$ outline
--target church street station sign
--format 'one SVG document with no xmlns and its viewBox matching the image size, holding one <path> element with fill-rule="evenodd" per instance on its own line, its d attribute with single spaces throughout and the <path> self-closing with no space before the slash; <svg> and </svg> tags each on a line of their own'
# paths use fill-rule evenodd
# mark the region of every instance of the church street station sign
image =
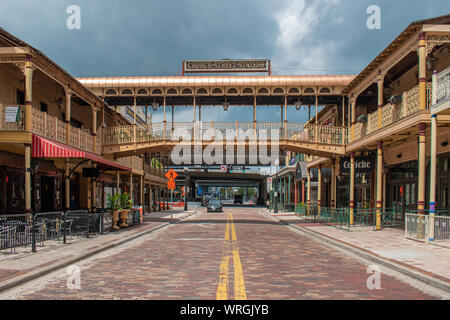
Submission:
<svg viewBox="0 0 450 320">
<path fill-rule="evenodd" d="M 218 73 L 241 72 L 266 72 L 270 75 L 271 71 L 270 60 L 258 60 L 254 59 L 240 60 L 187 60 L 183 61 L 183 73 Z"/>
</svg>

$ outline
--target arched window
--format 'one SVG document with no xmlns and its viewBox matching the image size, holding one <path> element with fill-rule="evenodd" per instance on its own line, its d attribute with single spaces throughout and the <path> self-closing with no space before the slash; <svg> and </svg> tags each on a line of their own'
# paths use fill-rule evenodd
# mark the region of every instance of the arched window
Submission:
<svg viewBox="0 0 450 320">
<path fill-rule="evenodd" d="M 238 94 L 238 90 L 234 88 L 229 88 L 231 89 L 228 89 L 227 93 L 230 94 Z"/>
<path fill-rule="evenodd" d="M 169 89 L 167 92 L 167 94 L 172 95 L 176 95 L 177 93 L 178 92 L 174 89 Z"/>
<path fill-rule="evenodd" d="M 278 88 L 274 89 L 273 93 L 276 94 L 280 94 L 284 93 L 284 90 L 281 88 Z"/>
<path fill-rule="evenodd" d="M 124 95 L 131 95 L 134 93 L 129 89 L 123 89 L 121 94 Z"/>
<path fill-rule="evenodd" d="M 199 90 L 198 88 L 197 94 L 207 94 L 207 90 L 204 88 L 200 88 Z"/>
<path fill-rule="evenodd" d="M 222 94 L 223 93 L 221 89 L 219 88 L 214 88 L 212 92 L 214 94 Z"/>
<path fill-rule="evenodd" d="M 304 93 L 315 93 L 314 89 L 312 88 L 309 88 L 305 89 Z"/>
<path fill-rule="evenodd" d="M 261 94 L 266 94 L 270 92 L 265 88 L 262 88 L 258 90 L 258 93 Z"/>
<path fill-rule="evenodd" d="M 289 91 L 290 94 L 298 94 L 300 91 L 296 88 L 290 88 Z"/>
<path fill-rule="evenodd" d="M 161 95 L 162 94 L 162 90 L 158 89 L 154 89 L 152 92 L 153 95 Z"/>
<path fill-rule="evenodd" d="M 246 88 L 243 90 L 243 94 L 252 94 L 253 92 L 254 91 L 250 88 Z"/>
<path fill-rule="evenodd" d="M 148 93 L 146 89 L 139 89 L 137 93 L 139 95 L 147 95 Z"/>
<path fill-rule="evenodd" d="M 192 93 L 191 89 L 185 88 L 187 89 L 183 89 L 182 94 L 186 95 L 191 94 L 192 94 Z"/>
<path fill-rule="evenodd" d="M 117 94 L 116 90 L 112 89 L 109 89 L 106 91 L 106 95 L 116 95 Z"/>
<path fill-rule="evenodd" d="M 320 93 L 322 93 L 326 94 L 331 92 L 329 88 L 325 87 L 320 89 Z"/>
</svg>

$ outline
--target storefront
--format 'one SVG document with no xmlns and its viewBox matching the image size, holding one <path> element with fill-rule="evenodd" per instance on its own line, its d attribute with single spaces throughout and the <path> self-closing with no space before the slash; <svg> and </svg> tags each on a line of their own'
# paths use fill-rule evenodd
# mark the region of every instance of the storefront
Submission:
<svg viewBox="0 0 450 320">
<path fill-rule="evenodd" d="M 387 179 L 386 194 L 386 208 L 400 206 L 406 210 L 410 209 L 414 211 L 417 207 L 417 202 L 418 164 L 418 160 L 412 160 L 414 161 L 407 162 L 391 167 L 386 175 Z M 430 196 L 426 194 L 426 199 Z"/>
</svg>

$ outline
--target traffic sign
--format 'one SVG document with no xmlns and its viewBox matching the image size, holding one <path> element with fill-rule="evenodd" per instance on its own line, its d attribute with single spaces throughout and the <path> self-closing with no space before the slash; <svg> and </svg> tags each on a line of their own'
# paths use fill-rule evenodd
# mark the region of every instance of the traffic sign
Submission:
<svg viewBox="0 0 450 320">
<path fill-rule="evenodd" d="M 175 180 L 178 175 L 173 169 L 170 169 L 165 175 L 169 181 L 171 181 Z"/>
<path fill-rule="evenodd" d="M 175 187 L 175 182 L 174 180 L 170 180 L 167 182 L 167 186 L 168 190 L 173 190 L 177 187 Z"/>
</svg>

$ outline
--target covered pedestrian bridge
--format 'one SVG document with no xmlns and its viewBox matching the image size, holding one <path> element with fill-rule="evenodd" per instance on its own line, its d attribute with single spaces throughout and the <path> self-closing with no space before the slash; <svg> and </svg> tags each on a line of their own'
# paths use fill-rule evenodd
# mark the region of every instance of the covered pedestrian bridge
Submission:
<svg viewBox="0 0 450 320">
<path fill-rule="evenodd" d="M 179 129 L 183 129 L 184 135 L 183 143 L 205 147 L 211 144 L 211 141 L 204 141 L 205 135 L 217 143 L 221 134 L 225 140 L 227 131 L 231 130 L 238 134 L 248 132 L 245 140 L 236 139 L 234 146 L 245 145 L 246 149 L 256 145 L 270 149 L 273 143 L 277 143 L 280 150 L 325 157 L 345 154 L 345 146 L 347 135 L 348 118 L 346 114 L 348 110 L 348 100 L 340 93 L 354 76 L 269 76 L 185 76 L 163 77 L 124 77 L 80 78 L 79 81 L 103 99 L 110 107 L 131 106 L 135 109 L 144 106 L 153 108 L 146 108 L 146 125 L 141 125 L 136 122 L 128 126 L 112 126 L 104 129 L 103 153 L 119 158 L 134 154 L 158 152 L 169 152 L 175 145 L 180 144 Z M 223 109 L 225 113 L 232 106 L 253 106 L 253 122 L 202 122 L 202 106 L 210 106 Z M 279 121 L 267 122 L 258 122 L 256 115 L 260 106 L 280 108 L 281 114 Z M 318 107 L 334 105 L 334 113 L 329 122 L 318 123 Z M 174 122 L 174 116 L 180 107 L 192 109 L 192 121 L 185 119 L 181 122 Z M 287 118 L 287 109 L 293 107 L 299 112 L 308 112 L 308 122 L 300 123 L 297 118 Z M 164 121 L 158 123 L 148 122 L 149 113 L 162 109 Z M 171 110 L 171 119 L 167 119 L 169 106 Z M 208 136 L 208 130 L 214 134 Z M 262 137 L 267 136 L 267 143 Z"/>
</svg>

